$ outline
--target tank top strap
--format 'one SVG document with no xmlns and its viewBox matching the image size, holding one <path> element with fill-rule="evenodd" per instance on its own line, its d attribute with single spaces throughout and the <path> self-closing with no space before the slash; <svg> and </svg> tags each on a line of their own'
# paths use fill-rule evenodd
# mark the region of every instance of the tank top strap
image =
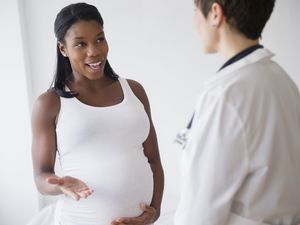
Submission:
<svg viewBox="0 0 300 225">
<path fill-rule="evenodd" d="M 136 97 L 131 88 L 128 82 L 125 78 L 121 77 L 119 77 L 119 81 L 123 90 L 124 96 L 124 98 L 136 98 Z"/>
</svg>

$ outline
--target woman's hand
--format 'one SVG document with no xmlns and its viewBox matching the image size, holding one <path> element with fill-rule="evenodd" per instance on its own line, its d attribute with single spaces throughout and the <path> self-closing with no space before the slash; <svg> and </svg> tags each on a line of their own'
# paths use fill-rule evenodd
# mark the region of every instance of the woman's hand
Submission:
<svg viewBox="0 0 300 225">
<path fill-rule="evenodd" d="M 113 221 L 111 224 L 112 225 L 146 225 L 154 223 L 156 216 L 156 209 L 143 203 L 139 205 L 141 206 L 140 207 L 143 211 L 143 212 L 140 216 L 136 217 L 123 217 Z"/>
<path fill-rule="evenodd" d="M 66 195 L 72 198 L 77 201 L 81 198 L 86 198 L 92 194 L 93 192 L 93 190 L 88 187 L 84 182 L 80 180 L 69 176 L 61 177 L 52 176 L 47 178 L 47 182 L 50 184 L 57 185 L 62 192 Z"/>
</svg>

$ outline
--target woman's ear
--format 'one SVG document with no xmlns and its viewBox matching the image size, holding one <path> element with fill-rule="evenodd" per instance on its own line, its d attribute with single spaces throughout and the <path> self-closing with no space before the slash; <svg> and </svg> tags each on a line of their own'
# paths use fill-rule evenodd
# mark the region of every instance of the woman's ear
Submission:
<svg viewBox="0 0 300 225">
<path fill-rule="evenodd" d="M 68 57 L 67 54 L 66 49 L 63 43 L 61 42 L 57 42 L 57 45 L 61 53 L 64 57 Z"/>
<path fill-rule="evenodd" d="M 214 27 L 218 27 L 222 24 L 224 17 L 223 9 L 222 8 L 219 4 L 215 2 L 215 3 L 212 4 L 211 9 L 209 13 L 209 18 L 212 26 Z"/>
</svg>

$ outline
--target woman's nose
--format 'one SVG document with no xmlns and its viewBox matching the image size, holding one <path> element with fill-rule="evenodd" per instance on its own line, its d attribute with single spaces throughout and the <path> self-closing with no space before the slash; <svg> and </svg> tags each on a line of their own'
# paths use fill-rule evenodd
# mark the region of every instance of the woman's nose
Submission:
<svg viewBox="0 0 300 225">
<path fill-rule="evenodd" d="M 101 51 L 99 48 L 99 46 L 92 45 L 94 46 L 89 46 L 87 50 L 87 56 L 90 57 L 94 57 L 100 55 Z"/>
</svg>

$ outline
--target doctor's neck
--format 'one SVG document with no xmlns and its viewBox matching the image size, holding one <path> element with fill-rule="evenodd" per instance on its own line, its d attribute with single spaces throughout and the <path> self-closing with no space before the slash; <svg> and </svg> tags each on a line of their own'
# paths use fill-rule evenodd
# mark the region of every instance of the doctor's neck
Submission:
<svg viewBox="0 0 300 225">
<path fill-rule="evenodd" d="M 218 52 L 222 55 L 225 60 L 228 60 L 242 51 L 252 46 L 259 44 L 259 39 L 254 40 L 248 38 L 243 34 L 233 29 L 226 24 L 223 28 L 220 29 L 219 43 L 218 46 Z"/>
</svg>

